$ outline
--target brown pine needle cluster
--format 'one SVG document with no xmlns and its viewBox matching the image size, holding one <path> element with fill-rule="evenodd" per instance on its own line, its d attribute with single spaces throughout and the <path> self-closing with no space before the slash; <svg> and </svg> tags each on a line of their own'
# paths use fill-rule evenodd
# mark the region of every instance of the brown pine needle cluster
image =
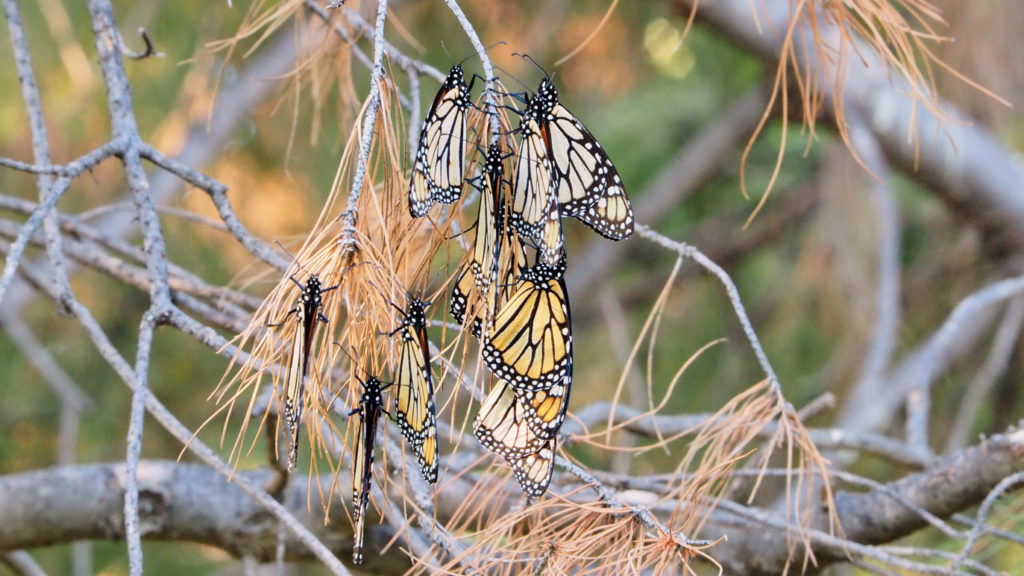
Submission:
<svg viewBox="0 0 1024 576">
<path fill-rule="evenodd" d="M 698 557 L 713 563 L 713 559 L 703 551 L 712 543 L 690 543 L 680 533 L 690 528 L 685 521 L 671 531 L 649 529 L 639 522 L 631 508 L 593 501 L 586 486 L 526 507 L 493 510 L 471 504 L 461 511 L 467 514 L 452 519 L 453 528 L 473 534 L 473 544 L 464 549 L 464 554 L 439 569 L 445 573 L 454 573 L 472 559 L 472 568 L 489 574 L 571 574 L 604 575 L 640 573 L 650 569 L 655 573 L 697 574 L 688 566 L 691 560 Z M 421 566 L 419 572 L 425 573 L 438 567 Z"/>
</svg>

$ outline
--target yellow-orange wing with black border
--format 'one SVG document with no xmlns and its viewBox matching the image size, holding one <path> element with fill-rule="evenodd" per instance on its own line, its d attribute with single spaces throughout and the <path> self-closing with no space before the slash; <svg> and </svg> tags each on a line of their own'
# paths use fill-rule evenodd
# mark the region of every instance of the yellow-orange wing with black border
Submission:
<svg viewBox="0 0 1024 576">
<path fill-rule="evenodd" d="M 438 476 L 438 464 L 435 404 L 427 332 L 426 303 L 415 297 L 409 299 L 402 323 L 396 331 L 400 338 L 398 360 L 394 373 L 395 397 L 395 417 L 401 431 L 416 453 L 426 482 L 436 483 Z"/>
</svg>

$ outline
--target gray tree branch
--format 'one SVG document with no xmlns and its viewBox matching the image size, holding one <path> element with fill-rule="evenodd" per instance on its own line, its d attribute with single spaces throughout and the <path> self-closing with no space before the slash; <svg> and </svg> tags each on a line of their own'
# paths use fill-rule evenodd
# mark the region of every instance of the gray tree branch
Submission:
<svg viewBox="0 0 1024 576">
<path fill-rule="evenodd" d="M 836 507 L 845 540 L 866 545 L 890 542 L 926 527 L 927 520 L 899 501 L 904 499 L 940 518 L 948 518 L 957 512 L 979 504 L 1007 477 L 1024 470 L 1024 430 L 1016 429 L 989 439 L 979 445 L 962 451 L 936 462 L 926 470 L 887 484 L 883 487 L 859 493 L 840 491 L 836 494 Z M 726 574 L 779 575 L 790 561 L 791 546 L 787 538 L 785 519 L 770 513 L 749 515 L 755 521 L 738 524 L 730 520 L 727 528 L 712 521 L 702 534 L 708 538 L 726 531 L 730 538 L 716 547 L 715 558 L 722 563 Z M 829 539 L 826 519 L 821 518 L 815 527 L 818 533 L 810 534 L 817 566 L 845 561 L 851 556 L 841 543 L 842 539 Z M 719 521 L 731 513 L 724 511 L 715 513 Z M 794 561 L 798 566 L 803 559 L 797 557 Z M 799 537 L 799 529 L 790 535 Z"/>
<path fill-rule="evenodd" d="M 274 560 L 280 525 L 273 515 L 236 485 L 209 467 L 197 464 L 144 460 L 138 466 L 140 528 L 144 539 L 201 543 L 218 547 L 240 558 L 248 556 L 266 562 Z M 125 536 L 123 515 L 126 470 L 123 463 L 58 467 L 0 477 L 0 501 L 8 503 L 0 508 L 0 549 L 4 552 L 60 544 L 76 540 L 122 540 Z M 326 525 L 316 486 L 310 494 L 308 478 L 296 477 L 286 488 L 281 501 L 289 503 L 291 513 L 340 558 L 351 558 L 352 526 L 344 511 L 349 504 L 332 506 Z M 379 517 L 371 505 L 368 510 L 367 549 L 379 553 L 368 554 L 365 569 L 376 572 L 399 573 L 411 565 L 403 554 L 380 554 L 395 534 L 389 529 L 378 525 Z M 316 558 L 297 538 L 285 533 L 286 559 L 310 561 Z M 271 475 L 270 471 L 236 473 L 253 485 L 262 485 Z M 332 485 L 332 477 L 318 479 L 326 489 Z M 334 498 L 348 498 L 343 489 Z M 313 502 L 312 510 L 307 509 L 307 502 Z M 347 485 L 342 478 L 338 485 Z"/>
</svg>

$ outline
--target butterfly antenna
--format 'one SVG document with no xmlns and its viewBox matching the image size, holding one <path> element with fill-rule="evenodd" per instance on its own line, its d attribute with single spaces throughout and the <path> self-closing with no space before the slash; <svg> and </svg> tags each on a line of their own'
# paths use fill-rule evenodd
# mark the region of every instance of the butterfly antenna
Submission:
<svg viewBox="0 0 1024 576">
<path fill-rule="evenodd" d="M 275 240 L 275 244 L 277 244 L 287 255 L 292 262 L 296 265 L 298 269 L 310 273 L 301 263 L 295 255 L 282 244 L 279 240 Z"/>
<path fill-rule="evenodd" d="M 512 56 L 518 56 L 528 60 L 539 70 L 541 71 L 546 78 L 550 79 L 551 77 L 547 72 L 531 55 L 524 53 L 514 52 Z"/>
<path fill-rule="evenodd" d="M 443 50 L 449 60 L 449 61 L 453 66 L 456 64 L 454 60 L 451 56 L 446 46 L 444 41 L 442 40 L 440 43 Z M 457 64 L 461 65 L 461 61 Z"/>
<path fill-rule="evenodd" d="M 490 50 L 500 45 L 507 45 L 509 42 L 502 40 L 493 43 L 483 48 L 483 52 L 486 53 Z M 458 63 L 458 65 L 462 65 L 468 60 L 475 56 L 479 56 L 479 52 L 474 52 L 462 58 Z M 451 57 L 447 50 L 445 48 L 445 52 L 448 56 L 450 61 L 454 62 Z M 444 48 L 444 43 L 442 40 L 442 48 Z"/>
<path fill-rule="evenodd" d="M 369 284 L 374 287 L 374 288 L 384 300 L 388 303 L 404 316 L 405 316 L 405 311 L 384 294 L 381 288 L 379 287 L 370 280 Z"/>
<path fill-rule="evenodd" d="M 529 87 L 520 79 L 518 77 L 499 65 L 494 65 L 495 70 L 500 71 L 503 75 L 508 77 L 514 80 L 517 84 L 521 85 L 524 89 L 524 93 L 529 92 Z M 521 93 L 506 93 L 503 95 L 513 96 L 514 98 L 516 94 L 523 94 Z"/>
</svg>

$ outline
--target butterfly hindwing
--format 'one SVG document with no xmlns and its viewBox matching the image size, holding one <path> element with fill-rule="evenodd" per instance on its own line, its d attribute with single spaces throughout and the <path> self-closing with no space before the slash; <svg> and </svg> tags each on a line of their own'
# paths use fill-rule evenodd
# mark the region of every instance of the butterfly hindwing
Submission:
<svg viewBox="0 0 1024 576">
<path fill-rule="evenodd" d="M 544 446 L 545 441 L 534 433 L 526 421 L 526 410 L 507 382 L 499 380 L 488 395 L 474 421 L 474 433 L 484 447 L 509 461 L 521 458 L 536 452 Z"/>
<path fill-rule="evenodd" d="M 535 453 L 518 459 L 511 463 L 514 474 L 523 492 L 530 498 L 539 498 L 546 492 L 552 478 L 554 454 L 557 441 L 553 438 L 545 442 L 544 446 Z"/>
<path fill-rule="evenodd" d="M 553 435 L 544 439 L 536 433 L 528 422 L 530 413 L 508 383 L 499 380 L 488 395 L 474 421 L 474 434 L 484 447 L 502 457 L 511 466 L 521 488 L 528 497 L 537 498 L 545 493 L 550 482 L 556 440 Z"/>
</svg>

